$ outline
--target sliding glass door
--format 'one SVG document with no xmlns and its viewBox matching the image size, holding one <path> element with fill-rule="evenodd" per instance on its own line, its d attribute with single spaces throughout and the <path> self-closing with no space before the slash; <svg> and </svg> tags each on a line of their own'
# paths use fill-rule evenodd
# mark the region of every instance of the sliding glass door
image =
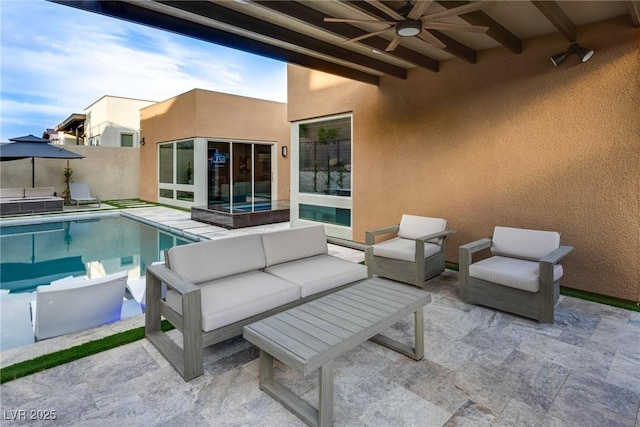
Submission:
<svg viewBox="0 0 640 427">
<path fill-rule="evenodd" d="M 263 205 L 271 202 L 272 192 L 272 144 L 245 142 L 219 141 L 208 141 L 208 204 L 210 208 L 221 209 L 232 212 L 246 212 L 258 209 Z"/>
</svg>

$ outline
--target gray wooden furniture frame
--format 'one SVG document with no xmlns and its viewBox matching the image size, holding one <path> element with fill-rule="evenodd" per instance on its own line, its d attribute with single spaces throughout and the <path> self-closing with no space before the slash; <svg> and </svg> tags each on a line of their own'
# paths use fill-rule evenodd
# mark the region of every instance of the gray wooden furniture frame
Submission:
<svg viewBox="0 0 640 427">
<path fill-rule="evenodd" d="M 277 308 L 226 326 L 207 332 L 202 331 L 201 298 L 201 289 L 162 264 L 148 266 L 146 270 L 146 293 L 145 336 L 183 378 L 188 381 L 203 374 L 203 348 L 242 334 L 244 326 L 277 313 L 348 287 L 358 282 L 351 283 L 306 297 L 281 306 Z M 171 308 L 162 297 L 162 283 L 178 292 L 182 298 L 182 315 Z M 165 317 L 175 328 L 182 332 L 182 349 L 161 330 L 161 316 Z"/>
<path fill-rule="evenodd" d="M 426 281 L 442 273 L 445 267 L 446 236 L 455 233 L 455 230 L 448 229 L 440 232 L 431 234 L 415 239 L 416 248 L 415 251 L 415 261 L 412 262 L 377 256 L 373 255 L 373 249 L 371 246 L 375 244 L 376 236 L 387 234 L 397 234 L 399 228 L 399 224 L 371 230 L 365 232 L 365 242 L 369 246 L 365 251 L 365 263 L 369 270 L 369 276 L 377 275 L 394 280 L 424 288 L 425 282 Z M 429 240 L 442 237 L 441 251 L 425 259 L 424 248 L 424 243 Z"/>
<path fill-rule="evenodd" d="M 431 296 L 423 291 L 398 283 L 378 278 L 373 278 L 361 282 L 348 288 L 265 319 L 244 327 L 244 338 L 260 348 L 260 365 L 259 384 L 262 389 L 311 426 L 331 426 L 333 422 L 333 396 L 334 362 L 336 358 L 369 339 L 417 360 L 421 360 L 424 355 L 424 338 L 423 307 L 431 301 Z M 273 374 L 273 361 L 274 357 L 305 376 L 319 368 L 319 405 L 317 409 L 275 380 Z M 413 313 L 415 340 L 413 347 L 381 335 L 382 331 Z"/>
<path fill-rule="evenodd" d="M 469 267 L 472 263 L 473 254 L 491 247 L 492 243 L 492 238 L 485 238 L 459 247 L 459 295 L 465 302 L 482 305 L 547 323 L 554 323 L 555 311 L 555 305 L 559 297 L 559 280 L 553 281 L 553 265 L 558 263 L 565 256 L 574 249 L 570 246 L 562 246 L 539 260 L 540 276 L 540 290 L 534 293 L 470 277 L 469 272 Z"/>
</svg>

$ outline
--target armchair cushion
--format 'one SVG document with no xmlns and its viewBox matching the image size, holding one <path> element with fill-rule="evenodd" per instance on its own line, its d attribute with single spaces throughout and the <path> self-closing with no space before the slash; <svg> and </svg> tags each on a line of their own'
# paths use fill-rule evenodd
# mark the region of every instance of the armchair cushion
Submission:
<svg viewBox="0 0 640 427">
<path fill-rule="evenodd" d="M 260 271 L 253 271 L 199 284 L 201 291 L 202 323 L 202 331 L 210 331 L 245 319 L 299 299 L 300 295 L 300 288 L 294 284 Z M 182 315 L 182 300 L 178 292 L 170 289 L 167 292 L 167 302 L 169 306 Z"/>
<path fill-rule="evenodd" d="M 183 277 L 195 284 L 199 284 L 220 278 L 263 268 L 265 267 L 265 256 L 262 247 L 260 234 L 247 235 L 207 241 L 172 247 L 167 253 L 170 268 Z"/>
<path fill-rule="evenodd" d="M 539 292 L 539 263 L 520 259 L 499 256 L 495 256 L 490 258 L 480 261 L 474 263 L 469 266 L 469 275 L 471 277 L 530 292 Z M 563 267 L 559 264 L 553 265 L 553 280 L 557 281 L 563 276 Z"/>
<path fill-rule="evenodd" d="M 381 257 L 412 262 L 415 262 L 416 244 L 414 240 L 409 240 L 405 238 L 396 237 L 395 238 L 378 243 L 373 246 L 373 255 Z M 425 249 L 425 259 L 441 251 L 441 249 L 439 245 L 432 243 L 424 243 Z M 423 236 L 427 234 L 422 234 Z"/>
<path fill-rule="evenodd" d="M 419 216 L 403 214 L 398 231 L 398 237 L 406 239 L 415 239 L 445 230 L 447 226 L 447 222 L 445 219 Z M 431 243 L 440 245 L 442 241 L 442 238 L 437 238 L 429 241 Z"/>
<path fill-rule="evenodd" d="M 524 229 L 496 226 L 494 231 L 491 250 L 494 255 L 519 258 L 536 261 L 552 252 L 560 246 L 560 234 L 556 232 Z"/>
<path fill-rule="evenodd" d="M 366 279 L 368 275 L 367 268 L 363 265 L 351 262 L 329 255 L 318 255 L 298 260 L 269 267 L 263 271 L 293 283 L 299 286 L 302 298 L 356 281 Z"/>
</svg>

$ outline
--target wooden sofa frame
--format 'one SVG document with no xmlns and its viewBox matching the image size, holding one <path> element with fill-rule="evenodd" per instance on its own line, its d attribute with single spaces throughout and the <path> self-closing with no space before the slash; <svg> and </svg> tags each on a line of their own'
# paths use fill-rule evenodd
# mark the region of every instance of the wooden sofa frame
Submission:
<svg viewBox="0 0 640 427">
<path fill-rule="evenodd" d="M 492 238 L 485 238 L 459 247 L 459 295 L 465 302 L 482 305 L 547 323 L 554 323 L 555 311 L 555 305 L 559 297 L 559 280 L 553 281 L 553 266 L 558 263 L 561 259 L 574 249 L 570 246 L 562 246 L 539 260 L 540 276 L 540 282 L 539 291 L 534 293 L 471 277 L 469 273 L 469 267 L 472 263 L 473 254 L 491 247 L 492 243 Z"/>
<path fill-rule="evenodd" d="M 201 296 L 201 289 L 173 271 L 165 265 L 159 264 L 146 267 L 146 295 L 145 336 L 181 375 L 185 382 L 204 374 L 203 361 L 203 348 L 242 334 L 244 326 L 283 311 L 351 286 L 359 281 L 353 282 L 305 297 L 240 321 L 208 332 L 202 331 Z M 183 315 L 172 309 L 162 297 L 162 282 L 182 296 L 182 311 Z M 161 330 L 161 316 L 165 317 L 174 327 L 182 332 L 182 349 Z M 169 258 L 165 256 L 167 264 Z"/>
<path fill-rule="evenodd" d="M 369 276 L 376 275 L 405 283 L 412 284 L 423 289 L 426 281 L 444 272 L 445 260 L 446 238 L 449 234 L 455 233 L 455 230 L 449 229 L 421 237 L 415 240 L 416 248 L 415 250 L 416 258 L 414 262 L 393 259 L 374 255 L 372 245 L 374 245 L 376 236 L 386 234 L 398 233 L 399 228 L 399 224 L 371 230 L 365 232 L 365 240 L 368 247 L 365 251 L 365 263 L 369 270 Z M 424 243 L 429 240 L 442 237 L 441 251 L 425 259 L 424 250 Z"/>
</svg>

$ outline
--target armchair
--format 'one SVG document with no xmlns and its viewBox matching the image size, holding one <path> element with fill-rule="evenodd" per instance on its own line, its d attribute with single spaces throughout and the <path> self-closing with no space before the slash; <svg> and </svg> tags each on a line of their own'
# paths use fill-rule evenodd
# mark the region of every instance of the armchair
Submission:
<svg viewBox="0 0 640 427">
<path fill-rule="evenodd" d="M 459 295 L 465 302 L 483 305 L 547 323 L 554 323 L 554 308 L 559 296 L 559 281 L 563 274 L 563 267 L 559 264 L 560 260 L 574 249 L 569 246 L 560 246 L 560 234 L 555 232 L 495 226 L 493 238 L 485 238 L 459 247 L 460 268 L 459 279 Z M 474 263 L 472 258 L 475 253 L 490 248 L 493 256 Z"/>
<path fill-rule="evenodd" d="M 425 281 L 431 279 L 444 271 L 446 237 L 456 231 L 447 229 L 447 220 L 443 219 L 410 215 L 402 215 L 400 224 L 371 230 L 365 233 L 367 248 L 365 252 L 365 261 L 371 278 L 374 274 L 394 280 L 414 285 L 420 287 L 424 287 Z M 376 244 L 376 236 L 389 234 L 397 236 Z"/>
</svg>

